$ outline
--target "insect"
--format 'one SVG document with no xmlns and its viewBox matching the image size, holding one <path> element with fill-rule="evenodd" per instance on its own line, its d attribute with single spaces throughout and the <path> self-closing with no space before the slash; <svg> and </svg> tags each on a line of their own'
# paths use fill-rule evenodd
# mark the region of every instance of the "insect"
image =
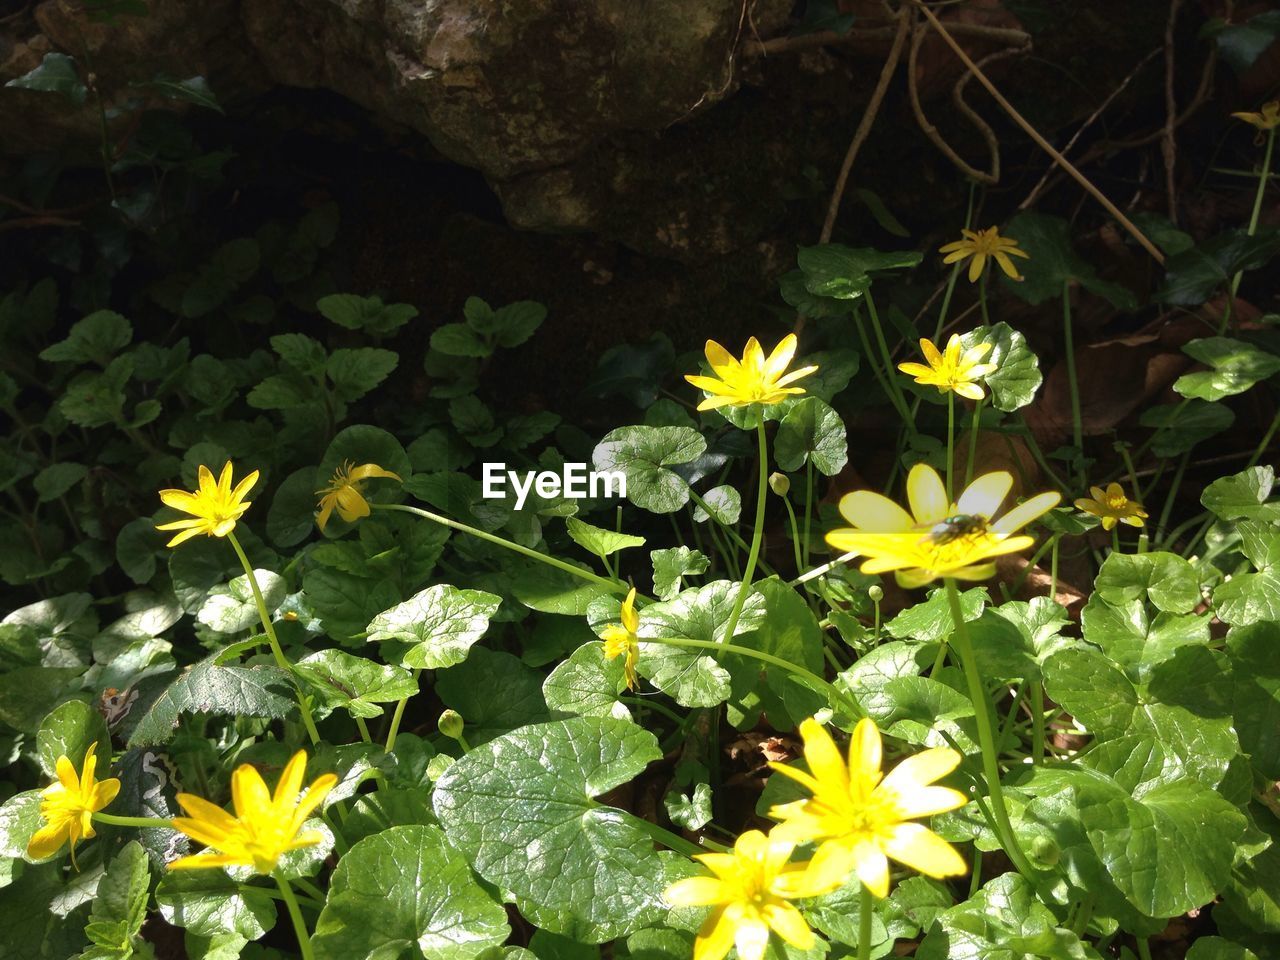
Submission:
<svg viewBox="0 0 1280 960">
<path fill-rule="evenodd" d="M 958 514 L 944 518 L 931 526 L 921 539 L 921 543 L 927 542 L 937 545 L 944 545 L 963 538 L 981 535 L 988 531 L 988 519 L 980 515 Z"/>
</svg>

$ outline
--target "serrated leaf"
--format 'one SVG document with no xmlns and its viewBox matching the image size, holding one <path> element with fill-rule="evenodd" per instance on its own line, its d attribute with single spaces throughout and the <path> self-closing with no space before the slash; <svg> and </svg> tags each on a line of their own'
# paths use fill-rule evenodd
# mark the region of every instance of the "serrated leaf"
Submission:
<svg viewBox="0 0 1280 960">
<path fill-rule="evenodd" d="M 689 498 L 688 484 L 681 476 L 666 468 L 694 460 L 706 450 L 706 440 L 694 429 L 682 427 L 656 427 L 633 426 L 619 428 L 608 433 L 595 448 L 592 457 L 596 472 L 621 471 L 626 478 L 626 496 L 636 505 L 656 513 L 671 513 L 683 507 Z"/>
<path fill-rule="evenodd" d="M 270 338 L 271 347 L 283 361 L 305 376 L 314 377 L 323 372 L 328 354 L 322 343 L 306 335 L 299 333 L 288 333 L 274 336 Z"/>
<path fill-rule="evenodd" d="M 80 956 L 94 960 L 127 960 L 134 955 L 138 937 L 146 917 L 150 873 L 147 855 L 137 841 L 131 841 L 110 861 L 106 874 L 99 883 L 85 933 L 97 949 L 91 948 Z"/>
<path fill-rule="evenodd" d="M 626 688 L 622 657 L 605 659 L 602 643 L 591 642 L 581 646 L 554 668 L 543 684 L 542 691 L 546 704 L 554 716 L 591 716 L 630 719 L 630 710 L 618 701 L 618 696 Z"/>
<path fill-rule="evenodd" d="M 94 363 L 105 367 L 119 351 L 128 346 L 132 339 L 132 325 L 124 316 L 109 310 L 100 310 L 86 316 L 73 325 L 65 339 L 46 348 L 39 355 L 40 359 L 57 362 Z"/>
<path fill-rule="evenodd" d="M 382 383 L 398 364 L 398 354 L 392 351 L 378 348 L 364 347 L 352 349 L 337 349 L 329 356 L 325 369 L 337 395 L 342 401 L 351 402 L 360 398 Z"/>
<path fill-rule="evenodd" d="M 806 397 L 795 403 L 780 422 L 774 445 L 774 455 L 779 468 L 789 472 L 798 470 L 810 461 L 816 469 L 825 476 L 835 476 L 847 462 L 847 432 L 843 421 L 833 408 L 817 397 Z"/>
<path fill-rule="evenodd" d="M 591 799 L 634 778 L 661 755 L 655 736 L 626 720 L 582 717 L 523 728 L 473 750 L 454 763 L 436 785 L 433 806 L 452 843 L 461 848 L 484 879 L 545 910 L 542 927 L 561 933 L 575 921 L 593 926 L 600 942 L 622 936 L 655 920 L 665 912 L 660 896 L 666 873 L 647 833 L 625 812 Z"/>
<path fill-rule="evenodd" d="M 316 304 L 322 315 L 341 326 L 351 329 L 362 329 L 376 336 L 389 336 L 419 313 L 415 307 L 405 304 L 384 304 L 378 296 L 364 297 L 348 294 L 333 294 L 319 299 Z"/>
<path fill-rule="evenodd" d="M 705 573 L 709 566 L 709 559 L 699 551 L 683 546 L 652 551 L 650 555 L 653 571 L 653 582 L 655 594 L 662 600 L 670 600 L 680 591 L 683 577 Z"/>
<path fill-rule="evenodd" d="M 1209 643 L 1209 616 L 1181 615 L 1162 612 L 1151 615 L 1141 601 L 1136 599 L 1109 604 L 1099 593 L 1094 593 L 1082 612 L 1081 619 L 1084 638 L 1099 647 L 1135 681 L 1146 681 L 1155 667 L 1172 657 L 1180 647 Z"/>
<path fill-rule="evenodd" d="M 57 499 L 68 492 L 88 474 L 88 468 L 78 463 L 65 462 L 52 464 L 44 469 L 34 478 L 33 483 L 37 493 L 39 502 L 44 503 Z"/>
<path fill-rule="evenodd" d="M 493 350 L 489 343 L 465 323 L 450 323 L 437 328 L 431 335 L 430 344 L 431 348 L 444 354 L 457 357 L 485 358 L 491 355 Z"/>
<path fill-rule="evenodd" d="M 295 663 L 296 672 L 312 683 L 312 690 L 317 693 L 318 704 L 327 709 L 342 707 L 354 717 L 376 718 L 384 712 L 377 704 L 391 702 L 411 697 L 418 692 L 418 684 L 407 670 L 393 665 L 384 665 L 337 650 L 327 649 L 310 655 Z"/>
<path fill-rule="evenodd" d="M 368 625 L 368 642 L 393 640 L 413 645 L 402 652 L 401 664 L 414 668 L 441 669 L 462 662 L 473 645 L 482 638 L 501 602 L 498 596 L 482 591 L 459 589 L 447 584 L 439 584 L 421 591 L 413 597 L 377 615 Z"/>
</svg>

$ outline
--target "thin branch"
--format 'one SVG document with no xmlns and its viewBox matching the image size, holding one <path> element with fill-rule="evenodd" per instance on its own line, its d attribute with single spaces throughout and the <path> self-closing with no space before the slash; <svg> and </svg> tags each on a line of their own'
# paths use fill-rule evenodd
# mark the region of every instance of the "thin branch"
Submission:
<svg viewBox="0 0 1280 960">
<path fill-rule="evenodd" d="M 1175 128 L 1178 112 L 1174 90 L 1175 40 L 1174 35 L 1177 17 L 1182 0 L 1171 0 L 1164 41 L 1165 61 L 1165 95 L 1166 117 L 1161 140 L 1161 150 L 1164 164 L 1169 221 L 1176 225 L 1177 219 L 1176 186 L 1175 176 L 1176 154 Z"/>
<path fill-rule="evenodd" d="M 871 39 L 890 38 L 896 31 L 896 25 L 890 24 L 860 28 L 842 34 L 829 31 L 824 31 L 794 36 L 778 37 L 763 41 L 756 40 L 743 45 L 742 55 L 747 59 L 786 53 L 802 52 L 823 47 L 849 45 Z M 1012 46 L 1020 46 L 1030 42 L 1030 34 L 1018 29 L 995 27 L 980 24 L 958 23 L 951 26 L 955 34 L 988 39 Z"/>
<path fill-rule="evenodd" d="M 1021 128 L 1112 215 L 1148 252 L 1159 263 L 1164 264 L 1164 255 L 1126 215 L 1037 131 L 1012 105 L 999 91 L 967 54 L 929 8 L 919 0 L 912 0 L 921 10 L 932 25 L 966 66 L 971 70 L 996 101 Z"/>
</svg>

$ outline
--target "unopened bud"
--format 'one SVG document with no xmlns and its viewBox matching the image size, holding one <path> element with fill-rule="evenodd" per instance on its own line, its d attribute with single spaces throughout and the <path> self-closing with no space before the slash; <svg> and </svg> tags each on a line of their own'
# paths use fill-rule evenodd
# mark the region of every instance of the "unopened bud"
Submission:
<svg viewBox="0 0 1280 960">
<path fill-rule="evenodd" d="M 1048 866 L 1056 865 L 1060 859 L 1061 851 L 1057 843 L 1051 838 L 1041 836 L 1032 840 L 1031 849 L 1032 856 L 1040 862 Z"/>
<path fill-rule="evenodd" d="M 464 721 L 461 715 L 452 709 L 447 709 L 440 716 L 438 722 L 438 728 L 441 733 L 449 738 L 457 740 L 461 738 L 464 728 Z"/>
<path fill-rule="evenodd" d="M 779 496 L 786 496 L 790 488 L 790 479 L 785 475 L 779 472 L 773 472 L 768 478 L 768 484 L 773 493 Z"/>
<path fill-rule="evenodd" d="M 872 602 L 878 603 L 884 598 L 884 592 L 881 586 L 877 584 L 868 588 L 868 595 Z"/>
</svg>

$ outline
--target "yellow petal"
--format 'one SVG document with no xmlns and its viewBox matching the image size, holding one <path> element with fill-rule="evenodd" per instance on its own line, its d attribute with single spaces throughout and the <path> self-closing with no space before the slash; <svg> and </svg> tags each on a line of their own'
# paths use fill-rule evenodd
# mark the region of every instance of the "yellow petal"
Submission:
<svg viewBox="0 0 1280 960">
<path fill-rule="evenodd" d="M 851 738 L 848 750 L 848 765 L 850 778 L 856 790 L 870 790 L 880 780 L 882 760 L 882 743 L 880 733 L 874 721 L 869 718 L 863 718 L 856 725 Z"/>
<path fill-rule="evenodd" d="M 977 401 L 984 399 L 985 395 L 984 389 L 976 383 L 972 382 L 957 382 L 951 387 L 956 394 L 970 400 Z"/>
<path fill-rule="evenodd" d="M 914 790 L 933 783 L 951 773 L 961 762 L 961 754 L 950 748 L 940 747 L 925 750 L 908 757 L 897 764 L 885 777 L 882 788 L 904 795 Z"/>
<path fill-rule="evenodd" d="M 631 634 L 635 634 L 639 628 L 639 618 L 635 608 L 636 588 L 632 586 L 621 606 L 620 614 L 623 627 Z"/>
<path fill-rule="evenodd" d="M 719 908 L 710 914 L 700 930 L 695 940 L 692 960 L 722 960 L 734 944 L 734 924 L 727 908 Z"/>
<path fill-rule="evenodd" d="M 1007 255 L 1007 251 L 1003 249 L 995 250 L 993 255 L 995 260 L 1003 272 L 1010 278 L 1018 282 L 1023 279 Z"/>
<path fill-rule="evenodd" d="M 239 765 L 233 772 L 231 782 L 233 804 L 237 817 L 246 819 L 269 811 L 271 802 L 270 793 L 263 779 L 255 767 L 248 763 Z"/>
<path fill-rule="evenodd" d="M 92 805 L 95 812 L 103 809 L 111 803 L 118 794 L 122 782 L 116 778 L 109 778 L 99 782 L 94 789 L 92 800 Z"/>
<path fill-rule="evenodd" d="M 845 883 L 854 869 L 855 861 L 854 848 L 859 841 L 846 837 L 826 841 L 819 845 L 809 865 L 809 883 L 815 886 L 831 884 L 838 887 Z"/>
<path fill-rule="evenodd" d="M 714 340 L 708 340 L 705 346 L 705 355 L 708 362 L 714 372 L 722 376 L 734 374 L 742 368 L 739 361 L 735 358 L 722 346 Z"/>
<path fill-rule="evenodd" d="M 202 869 L 232 865 L 252 866 L 252 863 L 242 858 L 231 855 L 202 853 L 180 858 L 169 863 L 168 870 Z"/>
<path fill-rule="evenodd" d="M 977 281 L 980 276 L 985 265 L 986 255 L 976 252 L 970 262 L 968 272 L 968 278 L 971 283 Z M 887 880 L 886 878 L 885 887 L 887 892 Z"/>
<path fill-rule="evenodd" d="M 932 525 L 947 517 L 950 512 L 950 504 L 946 495 L 945 486 L 938 472 L 927 464 L 918 462 L 911 470 L 908 476 L 906 486 L 909 505 L 917 525 Z"/>
<path fill-rule="evenodd" d="M 670 907 L 694 907 L 711 905 L 723 902 L 727 899 L 723 882 L 715 877 L 699 876 L 682 879 L 669 885 L 663 893 L 663 898 Z"/>
<path fill-rule="evenodd" d="M 282 772 L 272 798 L 272 803 L 280 810 L 292 809 L 297 799 L 305 773 L 307 758 L 305 750 L 299 750 L 291 758 Z"/>
<path fill-rule="evenodd" d="M 67 756 L 63 755 L 57 758 L 55 765 L 55 770 L 58 781 L 66 790 L 73 792 L 79 792 L 80 778 L 71 760 Z"/>
<path fill-rule="evenodd" d="M 293 813 L 294 826 L 300 826 L 316 807 L 320 805 L 329 792 L 337 785 L 338 779 L 334 773 L 327 773 L 317 778 L 297 800 L 297 805 Z"/>
<path fill-rule="evenodd" d="M 230 496 L 232 488 L 233 467 L 231 462 L 227 461 L 224 465 L 218 480 L 217 488 L 219 497 L 224 501 Z"/>
<path fill-rule="evenodd" d="M 317 526 L 321 532 L 324 532 L 326 525 L 329 520 L 337 502 L 337 498 L 335 494 L 326 494 L 319 502 L 320 509 L 316 519 Z"/>
<path fill-rule="evenodd" d="M 1008 471 L 995 471 L 978 476 L 962 493 L 957 504 L 958 513 L 969 515 L 979 515 L 989 519 L 995 516 L 1012 486 L 1013 478 Z"/>
<path fill-rule="evenodd" d="M 956 850 L 926 827 L 917 823 L 904 823 L 896 826 L 884 846 L 885 852 L 895 860 L 925 875 L 936 878 L 961 875 L 967 872 L 968 866 Z"/>
<path fill-rule="evenodd" d="M 916 522 L 899 504 L 873 491 L 861 490 L 848 493 L 840 499 L 838 506 L 839 512 L 852 525 L 862 531 L 878 533 L 897 533 L 911 530 Z"/>
<path fill-rule="evenodd" d="M 172 508 L 188 513 L 194 513 L 198 512 L 201 501 L 196 495 L 184 490 L 174 489 L 159 490 L 159 496 L 163 504 Z"/>
<path fill-rule="evenodd" d="M 736 924 L 734 935 L 734 943 L 737 949 L 739 960 L 762 960 L 769 941 L 769 928 L 763 921 L 744 918 Z"/>
<path fill-rule="evenodd" d="M 809 718 L 802 722 L 799 729 L 804 742 L 804 756 L 812 774 L 824 789 L 832 789 L 847 792 L 849 788 L 849 780 L 848 771 L 837 747 L 832 738 L 816 720 Z"/>
<path fill-rule="evenodd" d="M 355 487 L 347 486 L 336 492 L 338 514 L 344 521 L 351 523 L 370 515 L 371 509 L 367 501 Z"/>
<path fill-rule="evenodd" d="M 242 500 L 244 496 L 248 494 L 257 483 L 259 476 L 259 471 L 254 470 L 239 482 L 230 493 L 230 498 L 233 503 Z"/>
<path fill-rule="evenodd" d="M 400 481 L 401 477 L 395 473 L 387 470 L 374 463 L 367 463 L 353 468 L 349 475 L 349 479 L 353 482 L 374 478 L 394 479 Z"/>
<path fill-rule="evenodd" d="M 736 396 L 716 396 L 705 399 L 698 404 L 697 409 L 700 412 L 707 411 L 730 405 L 742 405 L 742 403 Z"/>
<path fill-rule="evenodd" d="M 202 523 L 200 525 L 194 526 L 190 529 L 185 530 L 174 537 L 165 545 L 168 547 L 175 547 L 184 542 L 205 532 L 206 525 Z"/>
<path fill-rule="evenodd" d="M 820 786 L 817 780 L 810 774 L 795 767 L 772 761 L 767 765 L 777 772 L 803 785 L 812 792 L 816 792 Z M 775 811 L 783 807 L 774 807 Z M 782 806 L 791 806 L 787 804 Z"/>
<path fill-rule="evenodd" d="M 1037 495 L 1010 510 L 992 524 L 991 529 L 998 533 L 1013 533 L 1054 508 L 1061 500 L 1061 493 L 1053 491 Z"/>
<path fill-rule="evenodd" d="M 926 361 L 931 368 L 937 368 L 943 361 L 942 355 L 932 341 L 926 338 L 919 339 L 919 347 Z"/>
<path fill-rule="evenodd" d="M 854 871 L 862 883 L 873 896 L 882 899 L 888 895 L 890 879 L 888 860 L 879 847 L 869 842 L 861 842 L 853 850 Z"/>
<path fill-rule="evenodd" d="M 815 943 L 814 934 L 798 909 L 788 903 L 768 903 L 761 910 L 765 923 L 788 943 L 802 950 L 810 949 Z"/>
<path fill-rule="evenodd" d="M 67 820 L 46 825 L 35 832 L 30 839 L 27 848 L 27 854 L 33 859 L 44 859 L 55 854 L 69 838 L 70 825 Z"/>
<path fill-rule="evenodd" d="M 197 476 L 199 494 L 206 498 L 215 498 L 217 494 L 217 483 L 214 479 L 212 473 L 206 465 L 202 464 L 198 466 Z"/>
<path fill-rule="evenodd" d="M 816 365 L 810 365 L 796 370 L 786 374 L 778 379 L 775 384 L 776 387 L 782 387 L 797 380 L 810 375 L 820 368 Z M 803 392 L 803 390 L 797 388 L 796 392 Z"/>
<path fill-rule="evenodd" d="M 903 362 L 898 365 L 898 370 L 914 378 L 927 378 L 932 375 L 933 371 L 929 366 L 915 362 Z"/>
<path fill-rule="evenodd" d="M 214 847 L 232 846 L 237 843 L 227 831 L 222 830 L 205 820 L 181 817 L 175 817 L 170 821 L 174 829 L 200 843 Z M 239 830 L 238 824 L 235 829 Z"/>
<path fill-rule="evenodd" d="M 765 354 L 757 338 L 753 336 L 748 339 L 744 351 L 740 367 L 745 371 L 749 371 L 757 375 L 763 372 L 765 365 Z"/>
<path fill-rule="evenodd" d="M 784 373 L 794 358 L 797 349 L 798 339 L 794 333 L 786 336 L 779 342 L 765 362 L 764 369 L 765 374 L 768 379 L 776 379 Z"/>
</svg>

